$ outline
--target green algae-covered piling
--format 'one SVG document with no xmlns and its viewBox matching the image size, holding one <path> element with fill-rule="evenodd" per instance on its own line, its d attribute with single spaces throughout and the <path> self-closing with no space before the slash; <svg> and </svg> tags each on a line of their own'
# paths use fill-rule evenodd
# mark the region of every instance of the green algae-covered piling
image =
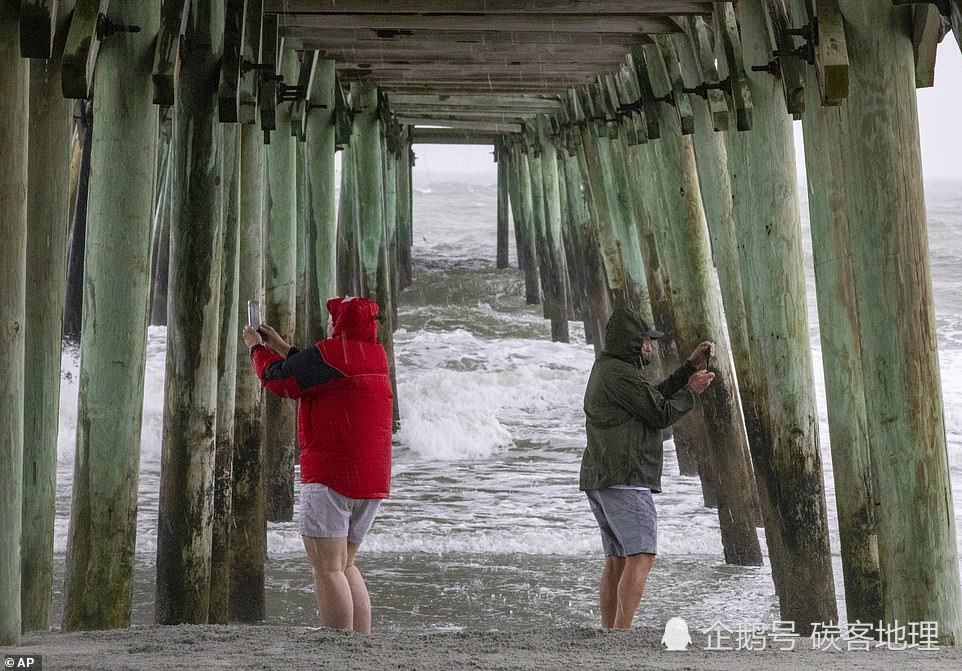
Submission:
<svg viewBox="0 0 962 671">
<path fill-rule="evenodd" d="M 69 209 L 68 195 L 73 102 L 62 97 L 60 85 L 60 58 L 56 56 L 48 61 L 34 60 L 30 62 L 30 94 L 27 205 L 28 226 L 26 280 L 29 298 L 26 305 L 24 371 L 34 371 L 24 377 L 22 586 L 21 584 L 23 630 L 46 630 L 52 597 L 55 501 L 60 392 L 62 323 L 65 291 L 66 255 Z M 65 26 L 58 27 L 59 43 Z"/>
<path fill-rule="evenodd" d="M 510 150 L 509 191 L 513 221 L 518 236 L 520 266 L 524 273 L 525 299 L 527 304 L 534 305 L 541 302 L 539 282 L 539 271 L 533 231 L 533 206 L 531 196 L 531 180 L 527 162 L 527 156 L 523 151 L 520 143 L 514 143 Z"/>
<path fill-rule="evenodd" d="M 681 351 L 691 351 L 701 340 L 712 339 L 716 344 L 716 355 L 711 365 L 716 377 L 710 387 L 701 395 L 697 408 L 688 421 L 704 424 L 694 432 L 705 439 L 698 446 L 704 462 L 699 461 L 699 473 L 704 481 L 709 476 L 717 499 L 719 520 L 726 563 L 742 565 L 761 565 L 762 558 L 755 527 L 756 512 L 753 506 L 750 462 L 746 460 L 747 440 L 738 402 L 735 378 L 730 361 L 727 339 L 723 330 L 721 300 L 716 289 L 708 231 L 699 186 L 691 137 L 682 135 L 676 108 L 661 104 L 658 111 L 662 137 L 649 143 L 658 147 L 658 170 L 665 180 L 676 184 L 677 188 L 665 192 L 666 224 L 674 249 L 669 255 L 673 288 L 678 292 L 678 303 L 685 308 L 675 312 L 675 323 Z"/>
<path fill-rule="evenodd" d="M 160 1 L 122 0 L 111 3 L 110 16 L 119 23 L 141 27 L 140 33 L 118 33 L 101 42 L 93 84 L 95 95 L 93 103 L 94 126 L 88 200 L 76 448 L 71 513 L 66 564 L 64 630 L 126 627 L 130 621 L 144 379 L 152 209 L 157 121 L 149 84 Z"/>
<path fill-rule="evenodd" d="M 312 296 L 319 303 L 311 306 L 311 313 L 316 315 L 302 347 L 324 337 L 327 323 L 326 301 L 335 294 L 337 250 L 337 217 L 335 196 L 335 146 L 334 109 L 336 84 L 334 62 L 329 60 L 319 60 L 310 87 L 306 115 L 306 137 L 305 144 L 309 202 L 308 233 L 306 242 L 312 247 L 312 267 L 307 270 L 313 273 Z"/>
<path fill-rule="evenodd" d="M 266 149 L 266 174 L 264 198 L 265 235 L 264 240 L 265 294 L 263 319 L 288 341 L 294 336 L 296 290 L 295 286 L 296 272 L 296 139 L 291 133 L 290 102 L 277 105 L 275 113 L 276 130 L 272 133 Z M 272 394 L 266 394 L 265 431 L 270 443 L 266 452 L 268 520 L 273 522 L 290 521 L 293 517 L 294 497 L 293 484 L 296 441 L 296 404 Z M 281 55 L 281 70 L 286 81 L 296 80 L 297 64 L 293 53 L 285 50 Z"/>
<path fill-rule="evenodd" d="M 848 169 L 843 162 L 840 144 L 840 111 L 838 107 L 822 107 L 814 77 L 810 77 L 806 86 L 807 108 L 803 120 L 811 229 L 822 360 L 835 490 L 846 494 L 836 498 L 847 616 L 850 621 L 877 622 L 884 619 L 880 574 L 876 499 L 863 374 L 848 211 L 845 205 L 845 179 Z"/>
<path fill-rule="evenodd" d="M 233 524 L 231 528 L 229 617 L 230 621 L 257 622 L 265 618 L 266 505 L 265 440 L 262 416 L 263 391 L 260 383 L 253 374 L 249 351 L 239 343 L 237 353 L 235 402 L 234 451 L 232 467 L 232 505 Z M 249 300 L 263 300 L 262 190 L 263 180 L 263 142 L 260 129 L 252 124 L 240 124 L 239 129 L 240 140 L 239 223 L 240 228 L 238 298 L 238 330 L 247 324 L 247 304 Z"/>
<path fill-rule="evenodd" d="M 164 428 L 158 522 L 156 620 L 160 624 L 207 623 L 209 600 L 218 386 L 218 360 L 220 336 L 222 249 L 222 215 L 220 130 L 218 126 L 216 91 L 224 22 L 224 5 L 214 0 L 202 0 L 193 4 L 187 18 L 185 39 L 192 45 L 189 58 L 182 59 L 176 91 L 171 149 L 171 235 L 168 326 L 164 409 Z"/>
<path fill-rule="evenodd" d="M 338 296 L 360 295 L 362 286 L 360 256 L 360 235 L 358 227 L 358 214 L 356 164 L 356 151 L 352 145 L 348 145 L 341 153 L 341 184 L 338 209 L 337 238 L 336 285 Z"/>
<path fill-rule="evenodd" d="M 562 236 L 562 217 L 557 150 L 548 136 L 545 117 L 539 117 L 536 129 L 536 140 L 541 155 L 536 159 L 539 169 L 532 172 L 533 177 L 540 173 L 542 188 L 541 192 L 543 205 L 540 211 L 543 218 L 538 222 L 539 208 L 534 208 L 542 239 L 543 255 L 540 262 L 542 284 L 548 316 L 551 322 L 551 337 L 554 342 L 569 342 L 569 323 L 570 310 L 565 290 L 567 274 Z"/>
<path fill-rule="evenodd" d="M 376 87 L 367 83 L 355 83 L 351 90 L 352 105 L 355 113 L 352 141 L 356 185 L 357 219 L 359 235 L 361 277 L 363 281 L 363 294 L 377 301 L 381 317 L 379 324 L 379 340 L 387 352 L 394 389 L 395 419 L 397 414 L 396 380 L 394 362 L 392 316 L 393 311 L 387 250 L 388 240 L 385 209 L 385 190 L 381 111 L 379 106 L 383 103 Z"/>
<path fill-rule="evenodd" d="M 27 243 L 27 161 L 29 64 L 18 56 L 18 17 L 14 4 L 0 2 L 0 59 L 4 64 L 0 71 L 0 109 L 3 119 L 0 129 L 0 165 L 2 172 L 0 183 L 0 238 L 3 242 L 8 261 L 0 265 L 0 364 L 4 372 L 4 383 L 0 392 L 0 645 L 11 646 L 18 643 L 21 632 L 21 551 L 24 415 L 24 391 L 25 255 Z"/>
<path fill-rule="evenodd" d="M 410 126 L 403 131 L 401 150 L 397 175 L 398 202 L 397 206 L 399 243 L 398 256 L 400 290 L 410 287 L 413 281 L 411 250 L 413 242 L 413 184 L 412 177 L 413 157 L 410 141 Z"/>
<path fill-rule="evenodd" d="M 232 473 L 238 352 L 240 335 L 238 322 L 239 244 L 239 182 L 240 172 L 238 151 L 240 134 L 236 124 L 223 124 L 221 128 L 221 205 L 223 246 L 220 279 L 220 319 L 219 323 L 217 417 L 213 485 L 214 490 L 212 519 L 211 570 L 208 622 L 212 624 L 223 624 L 229 621 L 230 567 L 230 543 L 233 531 L 232 496 Z"/>
<path fill-rule="evenodd" d="M 509 268 L 509 214 L 508 191 L 508 167 L 503 142 L 496 144 L 494 155 L 497 166 L 497 209 L 496 232 L 496 268 L 501 269 Z"/>
<path fill-rule="evenodd" d="M 941 644 L 962 644 L 959 570 L 955 524 L 949 475 L 927 239 L 911 40 L 907 32 L 909 7 L 873 6 L 849 0 L 841 0 L 850 60 L 850 92 L 841 110 L 839 143 L 845 180 L 845 197 L 858 321 L 868 432 L 877 495 L 878 545 L 885 621 L 938 621 Z"/>
<path fill-rule="evenodd" d="M 729 160 L 741 257 L 751 361 L 749 374 L 738 381 L 748 402 L 745 412 L 756 414 L 748 423 L 751 453 L 756 474 L 774 580 L 782 618 L 800 623 L 799 634 L 809 635 L 812 622 L 836 621 L 837 612 L 829 544 L 808 331 L 799 212 L 791 120 L 780 80 L 767 71 L 750 72 L 754 114 L 752 132 L 729 133 Z M 772 58 L 762 0 L 750 0 L 740 4 L 740 23 L 746 62 L 766 63 Z"/>
</svg>

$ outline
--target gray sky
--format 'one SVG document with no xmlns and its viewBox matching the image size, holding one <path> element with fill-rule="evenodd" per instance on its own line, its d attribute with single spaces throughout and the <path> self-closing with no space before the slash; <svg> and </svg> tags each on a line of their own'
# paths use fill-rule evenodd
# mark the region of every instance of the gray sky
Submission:
<svg viewBox="0 0 962 671">
<path fill-rule="evenodd" d="M 918 90 L 918 100 L 923 167 L 926 179 L 947 179 L 962 180 L 962 132 L 958 123 L 962 114 L 962 53 L 954 36 L 951 32 L 939 47 L 935 87 Z M 418 158 L 418 174 L 451 172 L 489 175 L 492 181 L 497 179 L 490 147 L 467 146 L 463 147 L 448 147 L 419 145 L 414 148 Z M 801 125 L 796 123 L 796 146 L 801 147 Z M 802 161 L 801 150 L 798 157 Z"/>
</svg>

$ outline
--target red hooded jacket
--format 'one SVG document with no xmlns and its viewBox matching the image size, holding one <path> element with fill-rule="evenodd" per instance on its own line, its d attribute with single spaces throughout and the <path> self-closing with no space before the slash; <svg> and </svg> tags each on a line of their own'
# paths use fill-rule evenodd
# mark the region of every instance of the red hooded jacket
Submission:
<svg viewBox="0 0 962 671">
<path fill-rule="evenodd" d="M 386 499 L 390 492 L 393 398 L 386 351 L 377 341 L 377 303 L 365 298 L 333 298 L 326 305 L 332 320 L 332 332 L 330 337 L 303 351 L 292 350 L 286 359 L 263 346 L 252 347 L 252 360 L 256 374 L 268 390 L 284 398 L 299 399 L 298 432 L 302 483 L 321 483 L 345 496 L 356 499 Z"/>
</svg>

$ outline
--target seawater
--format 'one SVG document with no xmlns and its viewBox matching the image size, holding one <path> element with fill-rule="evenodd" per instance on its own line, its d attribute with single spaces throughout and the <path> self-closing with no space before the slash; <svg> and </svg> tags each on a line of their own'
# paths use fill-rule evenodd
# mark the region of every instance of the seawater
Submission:
<svg viewBox="0 0 962 671">
<path fill-rule="evenodd" d="M 582 394 L 594 356 L 579 323 L 571 322 L 572 344 L 553 344 L 540 307 L 524 305 L 522 280 L 517 270 L 494 270 L 496 187 L 491 176 L 447 176 L 416 173 L 414 252 L 416 283 L 402 294 L 396 345 L 402 427 L 396 438 L 393 492 L 363 548 L 358 562 L 366 575 L 375 606 L 375 627 L 406 630 L 497 629 L 542 625 L 591 625 L 598 621 L 596 590 L 602 561 L 599 536 L 585 499 L 576 486 L 583 441 Z M 657 496 L 660 553 L 639 612 L 640 623 L 661 626 L 669 617 L 682 616 L 693 626 L 771 621 L 778 618 L 768 559 L 762 567 L 737 567 L 724 564 L 716 511 L 703 507 L 699 479 L 679 476 L 673 445 L 667 443 L 663 493 Z M 957 520 L 962 520 L 962 335 L 962 183 L 927 183 L 930 246 L 951 474 Z M 165 329 L 150 328 L 147 356 L 133 622 L 151 623 L 163 411 Z M 271 524 L 268 533 L 268 617 L 271 622 L 318 625 L 309 571 L 295 523 Z M 78 353 L 64 350 L 56 529 L 57 595 L 52 624 L 58 625 L 75 441 Z M 839 610 L 844 619 L 844 599 L 808 229 L 804 221 L 810 323 L 824 472 Z"/>
</svg>

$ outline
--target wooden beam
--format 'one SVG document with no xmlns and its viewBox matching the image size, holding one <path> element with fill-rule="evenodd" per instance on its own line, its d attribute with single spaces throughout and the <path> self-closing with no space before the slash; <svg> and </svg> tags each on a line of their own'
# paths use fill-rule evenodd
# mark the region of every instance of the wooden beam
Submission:
<svg viewBox="0 0 962 671">
<path fill-rule="evenodd" d="M 240 86 L 242 51 L 244 24 L 244 0 L 227 0 L 225 7 L 225 22 L 218 94 L 218 111 L 220 123 L 237 123 L 239 119 L 240 101 Z"/>
<path fill-rule="evenodd" d="M 608 46 L 616 44 L 627 46 L 644 41 L 644 37 L 636 31 L 626 30 L 621 33 L 607 33 L 603 34 L 570 30 L 543 31 L 514 29 L 509 31 L 482 30 L 462 19 L 458 28 L 442 31 L 388 30 L 355 26 L 339 29 L 331 27 L 323 28 L 294 25 L 281 25 L 282 36 L 301 40 L 303 48 L 324 49 L 327 44 L 341 46 L 345 40 L 355 40 L 358 44 L 376 42 L 384 45 L 403 44 L 461 44 L 466 49 L 476 45 L 521 45 L 520 48 L 527 48 L 531 45 L 565 45 L 570 46 L 597 45 Z"/>
<path fill-rule="evenodd" d="M 266 0 L 265 11 L 286 14 L 379 14 L 386 13 L 409 14 L 489 14 L 493 15 L 514 14 L 595 14 L 626 15 L 651 14 L 655 15 L 710 14 L 712 1 L 668 0 L 649 0 L 643 3 L 625 0 L 614 2 L 602 0 L 566 0 L 549 3 L 527 0 L 510 0 L 495 2 L 484 0 L 406 0 L 391 2 L 379 0 Z"/>
<path fill-rule="evenodd" d="M 97 33 L 97 18 L 100 13 L 106 13 L 109 0 L 77 0 L 65 42 L 62 69 L 62 87 L 64 96 L 68 98 L 83 99 L 89 98 L 92 91 L 94 72 L 100 45 L 100 39 Z"/>
<path fill-rule="evenodd" d="M 508 106 L 520 108 L 533 108 L 540 109 L 545 106 L 555 106 L 560 104 L 560 96 L 548 95 L 523 94 L 515 95 L 503 95 L 493 98 L 489 95 L 469 94 L 455 94 L 451 95 L 437 94 L 413 94 L 397 93 L 390 97 L 392 104 L 397 105 L 411 104 L 416 105 L 439 105 L 466 106 L 470 108 L 488 103 L 498 106 Z"/>
<path fill-rule="evenodd" d="M 654 34 L 678 32 L 678 25 L 663 16 L 639 15 L 627 15 L 615 17 L 608 17 L 589 14 L 569 14 L 490 15 L 480 14 L 471 16 L 470 23 L 474 30 L 497 32 L 525 31 L 538 32 L 610 33 L 635 35 L 639 33 Z M 463 15 L 453 14 L 412 15 L 406 14 L 366 14 L 300 15 L 280 14 L 278 24 L 285 28 L 303 28 L 323 33 L 329 30 L 366 28 L 380 31 L 389 30 L 407 31 L 458 32 L 465 30 L 466 20 Z"/>
<path fill-rule="evenodd" d="M 543 112 L 512 113 L 508 112 L 490 112 L 485 110 L 450 112 L 438 112 L 429 108 L 419 110 L 407 108 L 403 110 L 393 109 L 398 116 L 413 117 L 420 117 L 434 121 L 459 120 L 495 121 L 513 123 L 520 123 L 527 119 L 535 117 Z"/>
<path fill-rule="evenodd" d="M 917 88 L 926 88 L 934 85 L 936 54 L 939 42 L 943 36 L 942 29 L 942 16 L 937 6 L 929 4 L 913 6 L 913 48 L 915 60 L 915 79 Z"/>
<path fill-rule="evenodd" d="M 490 44 L 480 43 L 468 44 L 443 41 L 432 43 L 377 40 L 364 41 L 326 37 L 318 40 L 301 40 L 301 45 L 317 46 L 325 57 L 348 62 L 411 60 L 417 61 L 472 62 L 509 62 L 513 60 L 535 62 L 552 62 L 558 60 L 577 62 L 604 62 L 614 57 L 620 57 L 627 49 L 623 39 L 611 44 L 574 45 L 552 44 Z"/>
<path fill-rule="evenodd" d="M 819 41 L 815 48 L 816 77 L 819 88 L 822 105 L 829 106 L 838 106 L 848 96 L 849 70 L 849 63 L 847 45 L 843 18 L 838 6 L 838 0 L 816 0 L 818 19 Z"/>
<path fill-rule="evenodd" d="M 20 55 L 25 58 L 49 59 L 53 52 L 54 35 L 57 27 L 58 7 L 58 0 L 21 0 L 19 14 L 19 33 Z"/>
<path fill-rule="evenodd" d="M 444 128 L 434 128 L 414 127 L 411 131 L 412 144 L 459 144 L 482 145 L 493 145 L 496 140 L 504 134 L 492 131 L 474 131 L 466 129 Z"/>
<path fill-rule="evenodd" d="M 752 114 L 753 110 L 751 89 L 745 66 L 738 22 L 731 2 L 716 4 L 714 16 L 716 39 L 716 50 L 720 53 L 717 62 L 720 68 L 720 75 L 730 78 L 732 100 L 736 115 L 736 126 L 739 131 L 751 130 L 752 124 Z"/>
<path fill-rule="evenodd" d="M 175 69 L 179 48 L 181 35 L 185 17 L 185 11 L 189 12 L 189 5 L 185 5 L 184 0 L 163 0 L 161 7 L 161 21 L 156 43 L 152 76 L 154 105 L 169 106 L 174 105 Z"/>
<path fill-rule="evenodd" d="M 522 128 L 521 121 L 513 122 L 507 120 L 503 122 L 467 119 L 463 120 L 453 119 L 441 120 L 421 115 L 398 115 L 397 119 L 402 124 L 439 127 L 454 129 L 460 129 L 472 131 L 487 131 L 507 134 L 521 132 Z"/>
</svg>

